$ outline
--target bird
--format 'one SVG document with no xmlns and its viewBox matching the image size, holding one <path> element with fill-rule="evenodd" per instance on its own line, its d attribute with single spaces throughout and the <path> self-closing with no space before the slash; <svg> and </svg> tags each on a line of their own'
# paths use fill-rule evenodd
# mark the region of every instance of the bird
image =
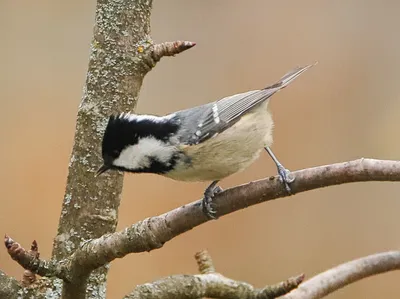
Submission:
<svg viewBox="0 0 400 299">
<path fill-rule="evenodd" d="M 216 101 L 172 113 L 162 116 L 130 113 L 126 112 L 110 116 L 103 136 L 101 148 L 103 164 L 96 173 L 96 177 L 109 170 L 116 170 L 133 173 L 149 173 L 161 175 L 177 181 L 198 182 L 213 182 L 205 189 L 202 203 L 202 207 L 205 214 L 209 219 L 217 219 L 217 212 L 213 203 L 214 196 L 223 190 L 217 185 L 219 181 L 250 166 L 265 149 L 276 165 L 280 180 L 284 185 L 287 192 L 292 193 L 290 185 L 295 179 L 289 170 L 282 165 L 271 150 L 273 139 L 272 135 L 274 123 L 268 106 L 270 97 L 287 86 L 300 75 L 317 63 L 302 67 L 298 67 L 285 74 L 279 81 L 262 89 L 249 91 L 229 96 Z"/>
</svg>

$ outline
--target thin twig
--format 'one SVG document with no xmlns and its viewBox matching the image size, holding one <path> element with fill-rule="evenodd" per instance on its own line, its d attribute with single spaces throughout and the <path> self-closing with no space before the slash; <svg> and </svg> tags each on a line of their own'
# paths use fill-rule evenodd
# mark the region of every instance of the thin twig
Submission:
<svg viewBox="0 0 400 299">
<path fill-rule="evenodd" d="M 215 272 L 215 268 L 211 257 L 207 250 L 204 250 L 197 253 L 196 252 L 195 258 L 198 265 L 199 271 L 202 274 L 214 273 Z"/>
<path fill-rule="evenodd" d="M 137 47 L 137 52 L 143 54 L 139 56 L 146 67 L 147 65 L 146 71 L 151 70 L 163 57 L 174 56 L 187 50 L 195 46 L 196 44 L 195 42 L 187 41 L 183 41 L 165 42 L 158 44 L 153 44 L 153 41 L 149 40 L 139 44 Z"/>
<path fill-rule="evenodd" d="M 152 54 L 153 58 L 155 61 L 159 61 L 162 57 L 169 56 L 174 56 L 195 46 L 197 44 L 196 43 L 189 41 L 175 41 L 173 42 L 166 42 L 159 44 L 154 45 Z"/>
<path fill-rule="evenodd" d="M 19 264 L 25 269 L 40 276 L 55 277 L 61 278 L 65 280 L 68 280 L 67 274 L 68 270 L 63 263 L 57 263 L 40 259 L 39 255 L 33 254 L 22 247 L 19 243 L 15 241 L 11 238 L 5 234 L 4 243 L 11 258 Z"/>
<path fill-rule="evenodd" d="M 327 271 L 319 274 L 302 284 L 296 289 L 289 293 L 279 298 L 282 299 L 317 299 L 322 298 L 331 293 L 343 287 L 361 279 L 386 272 L 396 270 L 400 270 L 400 251 L 391 251 L 372 255 L 351 261 L 338 266 Z"/>
</svg>

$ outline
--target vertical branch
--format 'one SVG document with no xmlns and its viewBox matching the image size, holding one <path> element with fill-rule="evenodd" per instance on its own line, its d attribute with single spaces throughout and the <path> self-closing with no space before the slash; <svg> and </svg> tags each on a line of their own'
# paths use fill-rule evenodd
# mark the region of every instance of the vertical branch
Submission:
<svg viewBox="0 0 400 299">
<path fill-rule="evenodd" d="M 53 260 L 67 262 L 68 275 L 71 279 L 63 285 L 63 299 L 105 298 L 105 290 L 107 267 L 102 267 L 91 273 L 92 268 L 81 266 L 85 256 L 80 256 L 80 259 L 67 260 L 66 258 L 87 241 L 115 231 L 118 218 L 118 210 L 122 190 L 123 178 L 121 173 L 111 172 L 97 178 L 93 177 L 101 162 L 100 147 L 102 137 L 110 115 L 126 111 L 133 111 L 136 105 L 143 78 L 163 56 L 172 56 L 193 47 L 196 43 L 181 41 L 169 42 L 154 46 L 150 36 L 150 17 L 152 6 L 152 0 L 127 0 L 123 1 L 97 0 L 96 17 L 88 70 L 82 101 L 79 107 L 73 148 L 70 161 L 68 178 L 57 235 L 54 240 L 53 251 Z"/>
<path fill-rule="evenodd" d="M 0 298 L 16 299 L 20 297 L 19 293 L 22 289 L 22 287 L 18 282 L 17 280 L 13 278 L 8 276 L 0 270 Z"/>
<path fill-rule="evenodd" d="M 153 2 L 149 0 L 130 0 L 122 1 L 98 0 L 96 10 L 96 17 L 88 70 L 82 101 L 79 107 L 74 143 L 70 162 L 66 190 L 57 235 L 54 241 L 53 250 L 53 258 L 60 260 L 68 256 L 87 240 L 100 237 L 101 235 L 115 231 L 123 181 L 123 175 L 116 172 L 112 172 L 99 178 L 94 178 L 94 173 L 101 164 L 100 147 L 102 135 L 110 114 L 123 111 L 132 111 L 135 107 L 143 78 L 150 68 L 141 58 L 151 46 L 152 42 L 149 36 L 150 28 L 150 14 Z M 89 278 L 89 274 L 78 266 L 72 269 L 74 273 L 74 281 L 64 284 L 63 298 L 72 298 L 76 299 L 85 298 L 86 282 L 90 290 L 86 298 L 104 298 L 107 268 L 103 267 L 97 270 Z"/>
</svg>

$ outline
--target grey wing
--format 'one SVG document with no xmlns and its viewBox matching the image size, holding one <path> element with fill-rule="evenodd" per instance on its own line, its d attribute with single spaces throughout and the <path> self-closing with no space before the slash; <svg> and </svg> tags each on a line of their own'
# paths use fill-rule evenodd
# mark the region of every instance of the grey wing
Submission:
<svg viewBox="0 0 400 299">
<path fill-rule="evenodd" d="M 198 142 L 202 142 L 214 136 L 215 134 L 220 133 L 236 123 L 246 113 L 259 104 L 267 100 L 277 90 L 255 90 L 224 98 L 216 102 L 215 101 L 211 107 L 211 111 L 198 123 L 198 130 L 196 133 L 198 135 Z"/>
<path fill-rule="evenodd" d="M 278 91 L 286 86 L 301 74 L 313 65 L 309 65 L 305 67 L 300 67 L 293 70 L 284 75 L 277 83 L 260 90 L 255 90 L 227 97 L 215 102 L 207 104 L 202 106 L 179 112 L 182 116 L 182 122 L 180 134 L 181 138 L 180 142 L 184 144 L 198 144 L 222 132 L 237 122 L 244 115 L 258 105 L 265 101 Z"/>
<path fill-rule="evenodd" d="M 177 112 L 177 116 L 182 115 L 181 131 L 179 133 L 181 143 L 186 144 L 198 144 L 224 131 L 238 121 L 240 117 L 257 105 L 263 102 L 271 96 L 277 90 L 257 90 L 235 95 L 221 99 L 221 100 L 188 110 Z"/>
</svg>

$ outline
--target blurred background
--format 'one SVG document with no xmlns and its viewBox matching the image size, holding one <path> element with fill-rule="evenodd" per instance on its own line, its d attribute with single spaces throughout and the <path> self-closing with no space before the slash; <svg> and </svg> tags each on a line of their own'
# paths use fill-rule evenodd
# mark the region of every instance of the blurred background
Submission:
<svg viewBox="0 0 400 299">
<path fill-rule="evenodd" d="M 152 18 L 152 35 L 155 41 L 188 40 L 198 42 L 196 47 L 173 58 L 165 58 L 147 75 L 142 89 L 137 112 L 162 114 L 212 101 L 228 95 L 262 87 L 272 83 L 294 67 L 320 61 L 317 65 L 272 99 L 271 107 L 276 125 L 273 150 L 286 167 L 293 170 L 365 157 L 400 160 L 399 128 L 400 124 L 400 38 L 398 34 L 400 2 L 363 0 L 345 1 L 301 1 L 255 0 L 251 1 L 227 0 L 213 1 L 155 0 Z M 0 137 L 0 233 L 8 233 L 26 247 L 36 238 L 43 258 L 49 258 L 61 208 L 75 126 L 75 121 L 86 73 L 96 1 L 21 1 L 1 0 L 0 5 Z M 198 272 L 193 256 L 198 250 L 209 249 L 218 270 L 227 276 L 261 287 L 303 272 L 309 277 L 340 263 L 373 253 L 400 248 L 399 183 L 372 182 L 352 184 L 321 189 L 258 205 L 201 226 L 167 243 L 161 250 L 140 254 L 133 254 L 112 263 L 107 290 L 110 298 L 119 298 L 129 292 L 136 285 L 174 274 Z M 120 229 L 146 217 L 159 214 L 199 198 L 207 184 L 177 182 L 153 175 L 126 175 L 119 225 Z M 390 273 L 361 281 L 332 294 L 329 298 L 400 298 L 400 273 Z M 221 182 L 224 188 L 276 174 L 275 166 L 266 153 L 252 167 Z M 23 272 L 0 245 L 0 269 L 20 279 Z"/>
</svg>

